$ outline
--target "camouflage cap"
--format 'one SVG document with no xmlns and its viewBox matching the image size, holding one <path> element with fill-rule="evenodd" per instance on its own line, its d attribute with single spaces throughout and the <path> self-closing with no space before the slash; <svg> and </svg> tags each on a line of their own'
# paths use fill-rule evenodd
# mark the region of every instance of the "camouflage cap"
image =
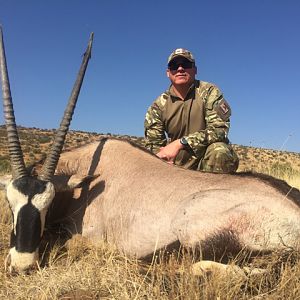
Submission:
<svg viewBox="0 0 300 300">
<path fill-rule="evenodd" d="M 187 50 L 182 48 L 177 48 L 179 49 L 174 50 L 170 55 L 168 59 L 168 64 L 174 59 L 177 57 L 181 56 L 187 59 L 191 62 L 195 63 L 195 60 L 191 52 Z"/>
</svg>

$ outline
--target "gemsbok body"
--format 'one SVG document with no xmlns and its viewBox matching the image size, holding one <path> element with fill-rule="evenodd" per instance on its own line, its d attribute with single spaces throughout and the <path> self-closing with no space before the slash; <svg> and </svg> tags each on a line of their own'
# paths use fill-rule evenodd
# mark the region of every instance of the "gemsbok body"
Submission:
<svg viewBox="0 0 300 300">
<path fill-rule="evenodd" d="M 13 109 L 5 109 L 8 136 L 13 174 L 13 180 L 7 185 L 7 197 L 13 216 L 13 227 L 9 257 L 11 269 L 23 271 L 35 264 L 38 259 L 38 249 L 45 223 L 61 223 L 72 234 L 79 233 L 93 241 L 105 240 L 114 244 L 122 251 L 128 255 L 147 259 L 160 250 L 172 251 L 182 248 L 198 252 L 202 257 L 219 258 L 229 253 L 234 255 L 243 249 L 253 252 L 263 253 L 288 248 L 298 249 L 300 230 L 300 192 L 282 181 L 265 175 L 237 174 L 215 174 L 186 170 L 166 163 L 147 151 L 129 141 L 107 138 L 67 152 L 61 153 L 65 137 L 59 139 L 59 146 L 54 149 L 55 155 L 48 155 L 39 177 L 31 177 L 25 168 L 14 121 L 12 126 L 9 121 L 13 119 Z M 5 107 L 12 106 L 11 97 L 5 79 L 5 55 L 1 54 L 2 85 L 4 96 Z M 84 59 L 85 68 L 90 55 L 91 40 Z M 9 137 L 12 131 L 13 138 Z"/>
<path fill-rule="evenodd" d="M 57 169 L 57 181 L 70 183 L 86 176 L 96 179 L 79 189 L 75 189 L 71 198 L 64 197 L 62 192 L 54 203 L 53 212 L 48 216 L 67 221 L 72 234 L 78 232 L 94 240 L 106 240 L 115 244 L 127 254 L 141 258 L 151 257 L 154 251 L 166 249 L 171 250 L 181 246 L 200 251 L 204 257 L 213 257 L 217 259 L 229 252 L 233 255 L 244 249 L 253 252 L 268 252 L 289 247 L 297 249 L 300 233 L 300 192 L 282 181 L 265 175 L 237 174 L 214 174 L 187 170 L 168 164 L 134 144 L 127 141 L 109 138 L 61 154 Z M 57 216 L 58 211 L 63 215 Z"/>
</svg>

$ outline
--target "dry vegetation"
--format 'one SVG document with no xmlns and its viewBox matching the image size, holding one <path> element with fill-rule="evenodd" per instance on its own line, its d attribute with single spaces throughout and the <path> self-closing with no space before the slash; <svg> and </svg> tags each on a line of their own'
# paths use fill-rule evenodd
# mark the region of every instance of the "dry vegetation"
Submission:
<svg viewBox="0 0 300 300">
<path fill-rule="evenodd" d="M 240 159 L 240 163 L 238 171 L 249 171 L 267 174 L 286 181 L 292 186 L 296 187 L 300 190 L 300 153 L 273 150 L 260 148 L 240 146 L 241 145 L 234 145 L 234 149 L 235 149 Z"/>
<path fill-rule="evenodd" d="M 45 244 L 41 251 L 43 259 L 38 270 L 30 275 L 23 275 L 15 276 L 7 274 L 4 269 L 4 261 L 8 251 L 11 222 L 10 213 L 2 191 L 0 193 L 0 271 L 0 299 L 173 299 L 300 299 L 300 255 L 294 252 L 258 258 L 251 262 L 250 266 L 263 267 L 269 270 L 266 274 L 254 277 L 241 277 L 225 275 L 214 273 L 199 277 L 191 275 L 190 269 L 193 258 L 188 256 L 179 261 L 174 254 L 168 262 L 145 265 L 140 262 L 125 257 L 108 244 L 101 244 L 96 247 L 77 236 L 66 245 L 61 244 L 58 240 L 50 245 Z M 244 147 L 234 145 L 241 161 L 239 170 L 249 170 L 267 173 L 286 180 L 293 185 L 300 189 L 300 155 L 296 153 L 289 153 L 263 149 Z M 27 164 L 43 157 L 51 140 L 52 130 L 46 130 L 19 128 L 20 136 Z M 99 138 L 100 134 L 81 132 L 69 132 L 66 150 Z M 7 157 L 6 140 L 4 128 L 0 126 L 0 172 L 4 173 L 9 171 L 9 163 Z M 53 241 L 54 237 L 49 232 L 46 241 Z M 239 258 L 235 259 L 242 265 L 246 263 Z M 139 142 L 138 138 L 130 137 Z"/>
<path fill-rule="evenodd" d="M 29 165 L 41 159 L 45 156 L 48 151 L 48 148 L 52 141 L 53 134 L 55 131 L 55 129 L 49 130 L 44 130 L 36 128 L 32 128 L 18 127 L 18 132 L 22 148 L 25 158 L 26 164 Z M 65 144 L 64 151 L 80 146 L 99 139 L 102 136 L 111 136 L 110 132 L 109 134 L 101 134 L 88 132 L 78 131 L 69 131 L 67 135 Z M 9 172 L 10 166 L 7 145 L 7 141 L 5 125 L 0 126 L 0 174 Z M 129 136 L 125 136 L 138 142 L 141 138 Z M 114 135 L 112 136 L 118 137 L 118 135 Z"/>
</svg>

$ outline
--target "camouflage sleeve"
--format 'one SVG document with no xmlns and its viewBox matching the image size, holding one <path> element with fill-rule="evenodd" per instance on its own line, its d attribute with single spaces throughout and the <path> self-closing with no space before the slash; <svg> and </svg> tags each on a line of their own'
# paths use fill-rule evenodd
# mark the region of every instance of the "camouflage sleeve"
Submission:
<svg viewBox="0 0 300 300">
<path fill-rule="evenodd" d="M 229 104 L 227 103 L 219 89 L 215 86 L 210 86 L 206 98 L 205 107 L 205 111 L 206 129 L 201 131 L 192 133 L 185 137 L 189 145 L 197 157 L 203 156 L 207 146 L 215 142 L 223 142 L 228 143 L 228 133 L 230 126 L 230 120 L 231 110 Z"/>
<path fill-rule="evenodd" d="M 159 99 L 158 98 L 149 108 L 146 114 L 144 123 L 145 137 L 144 142 L 144 146 L 149 150 L 154 153 L 157 153 L 161 147 L 165 146 L 167 143 L 164 127 L 161 117 L 161 109 L 158 104 Z"/>
</svg>

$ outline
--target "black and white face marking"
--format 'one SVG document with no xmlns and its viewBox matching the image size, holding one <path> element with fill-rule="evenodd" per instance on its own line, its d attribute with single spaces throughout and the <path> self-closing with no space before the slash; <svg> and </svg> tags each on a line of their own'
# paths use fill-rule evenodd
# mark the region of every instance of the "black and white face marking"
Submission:
<svg viewBox="0 0 300 300">
<path fill-rule="evenodd" d="M 24 177 L 12 181 L 7 187 L 7 197 L 13 216 L 13 228 L 11 234 L 11 242 L 9 255 L 10 257 L 10 268 L 22 271 L 27 269 L 37 261 L 38 257 L 38 249 L 43 232 L 45 223 L 45 219 L 48 208 L 52 201 L 55 195 L 55 190 L 54 185 L 50 182 L 43 181 L 39 179 L 31 177 Z"/>
</svg>

